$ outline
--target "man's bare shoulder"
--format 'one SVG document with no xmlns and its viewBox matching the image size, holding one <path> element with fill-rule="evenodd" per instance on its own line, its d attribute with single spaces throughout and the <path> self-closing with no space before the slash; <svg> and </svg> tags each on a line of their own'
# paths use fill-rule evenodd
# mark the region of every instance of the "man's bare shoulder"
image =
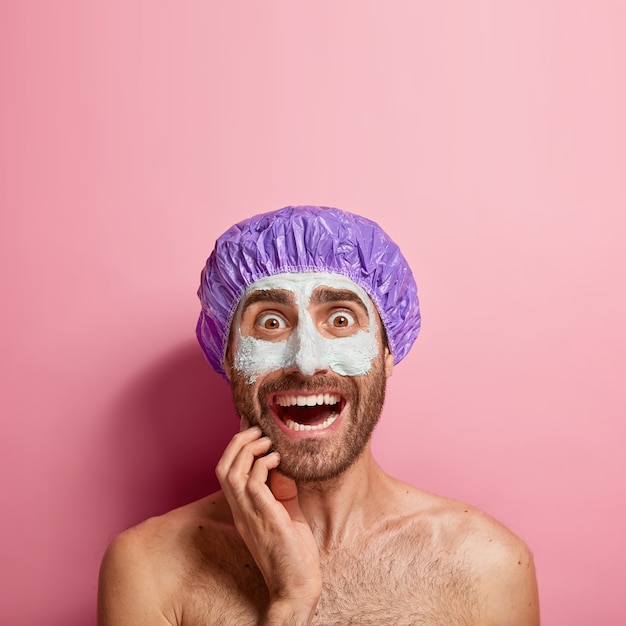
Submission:
<svg viewBox="0 0 626 626">
<path fill-rule="evenodd" d="M 404 496 L 402 504 L 408 528 L 414 531 L 416 542 L 427 527 L 432 549 L 437 553 L 450 555 L 472 573 L 476 584 L 484 624 L 530 625 L 539 624 L 539 612 L 535 570 L 532 553 L 524 541 L 491 516 L 477 508 L 460 502 L 423 491 L 398 481 L 395 492 Z"/>
<path fill-rule="evenodd" d="M 157 560 L 172 561 L 171 566 L 194 545 L 193 531 L 207 528 L 217 532 L 220 528 L 224 530 L 233 528 L 232 517 L 222 493 L 218 492 L 202 499 L 172 510 L 164 514 L 150 518 L 122 532 L 114 538 L 107 551 L 107 556 L 132 555 L 133 560 Z"/>
<path fill-rule="evenodd" d="M 491 517 L 481 511 L 473 509 L 462 548 L 467 553 L 480 582 L 482 611 L 488 621 L 485 623 L 520 625 L 539 625 L 539 601 L 533 555 L 524 541 Z"/>
<path fill-rule="evenodd" d="M 211 571 L 211 563 L 207 561 L 207 554 L 217 561 L 233 550 L 233 544 L 239 542 L 228 507 L 222 494 L 219 492 L 159 516 L 151 518 L 117 535 L 109 545 L 101 566 L 99 589 L 99 624 L 151 623 L 176 624 L 182 623 L 183 606 L 189 601 L 188 592 L 194 588 L 194 582 L 199 584 L 210 593 L 211 581 L 206 574 Z"/>
</svg>

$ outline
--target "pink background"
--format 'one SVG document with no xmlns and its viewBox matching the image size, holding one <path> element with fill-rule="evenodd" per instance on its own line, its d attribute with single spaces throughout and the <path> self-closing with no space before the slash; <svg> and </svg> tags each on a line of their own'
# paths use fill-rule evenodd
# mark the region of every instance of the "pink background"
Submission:
<svg viewBox="0 0 626 626">
<path fill-rule="evenodd" d="M 535 551 L 544 625 L 615 626 L 626 624 L 625 459 L 626 375 L 626 56 L 624 3 L 604 1 L 345 2 L 12 1 L 0 3 L 0 176 L 2 288 L 0 623 L 13 625 L 75 626 L 93 624 L 98 566 L 108 540 L 121 529 L 216 489 L 213 466 L 235 427 L 227 388 L 205 363 L 194 338 L 199 271 L 217 236 L 235 220 L 292 203 L 330 204 L 375 218 L 398 241 L 415 270 L 423 308 L 423 331 L 411 355 L 395 369 L 375 448 L 381 464 L 390 472 L 427 489 L 479 505 L 521 535 Z"/>
</svg>

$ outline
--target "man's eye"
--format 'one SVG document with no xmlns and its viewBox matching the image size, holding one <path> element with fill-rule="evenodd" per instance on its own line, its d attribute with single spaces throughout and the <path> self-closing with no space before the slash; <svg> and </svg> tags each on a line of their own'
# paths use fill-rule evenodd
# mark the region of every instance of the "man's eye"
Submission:
<svg viewBox="0 0 626 626">
<path fill-rule="evenodd" d="M 356 323 L 354 317 L 348 312 L 343 311 L 341 312 L 336 312 L 330 315 L 328 319 L 328 324 L 333 327 L 338 328 L 348 328 Z"/>
<path fill-rule="evenodd" d="M 286 321 L 281 317 L 273 313 L 271 314 L 266 314 L 259 317 L 257 321 L 257 326 L 267 330 L 276 330 L 283 329 L 287 327 Z"/>
</svg>

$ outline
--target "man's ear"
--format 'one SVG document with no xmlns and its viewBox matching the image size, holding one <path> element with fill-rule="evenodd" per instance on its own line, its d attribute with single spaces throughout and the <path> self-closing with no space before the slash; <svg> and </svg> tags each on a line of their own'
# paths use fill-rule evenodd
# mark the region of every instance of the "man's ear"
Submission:
<svg viewBox="0 0 626 626">
<path fill-rule="evenodd" d="M 385 370 L 386 378 L 390 378 L 392 374 L 394 365 L 394 358 L 393 356 L 387 347 L 385 347 L 384 352 L 384 366 Z"/>
</svg>

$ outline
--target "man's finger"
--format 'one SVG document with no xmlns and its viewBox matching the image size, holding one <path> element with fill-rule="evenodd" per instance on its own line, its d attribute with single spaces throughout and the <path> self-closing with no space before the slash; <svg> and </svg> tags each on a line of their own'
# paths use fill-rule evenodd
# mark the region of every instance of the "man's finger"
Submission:
<svg viewBox="0 0 626 626">
<path fill-rule="evenodd" d="M 220 482 L 225 478 L 235 459 L 245 445 L 261 437 L 262 431 L 257 425 L 235 435 L 230 441 L 216 467 L 216 473 Z"/>
<path fill-rule="evenodd" d="M 277 506 L 276 499 L 268 487 L 267 482 L 270 472 L 278 466 L 281 458 L 277 452 L 271 452 L 265 456 L 259 458 L 255 461 L 246 484 L 246 492 L 256 509 L 260 512 L 266 511 Z"/>
<path fill-rule="evenodd" d="M 251 442 L 243 446 L 233 461 L 226 475 L 226 479 L 229 484 L 241 483 L 242 487 L 249 480 L 249 476 L 254 464 L 260 457 L 268 452 L 271 446 L 271 441 L 267 436 Z"/>
</svg>

